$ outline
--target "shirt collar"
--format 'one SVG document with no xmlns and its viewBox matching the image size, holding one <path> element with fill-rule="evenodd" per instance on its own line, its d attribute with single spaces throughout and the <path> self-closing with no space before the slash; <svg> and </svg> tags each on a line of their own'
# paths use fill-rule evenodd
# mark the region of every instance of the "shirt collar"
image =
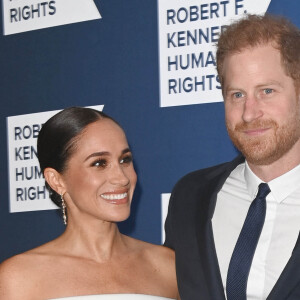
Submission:
<svg viewBox="0 0 300 300">
<path fill-rule="evenodd" d="M 299 188 L 300 174 L 300 164 L 288 172 L 268 182 L 271 192 L 275 199 L 277 203 L 281 202 L 294 192 L 295 190 Z M 244 173 L 247 189 L 252 199 L 256 196 L 258 189 L 258 185 L 263 182 L 262 180 L 253 173 L 246 160 L 245 165 L 245 169 Z"/>
<path fill-rule="evenodd" d="M 258 185 L 263 181 L 255 175 L 250 168 L 246 160 L 245 162 L 245 166 L 244 175 L 247 188 L 247 189 L 252 200 L 254 199 L 256 195 L 258 190 Z"/>
</svg>

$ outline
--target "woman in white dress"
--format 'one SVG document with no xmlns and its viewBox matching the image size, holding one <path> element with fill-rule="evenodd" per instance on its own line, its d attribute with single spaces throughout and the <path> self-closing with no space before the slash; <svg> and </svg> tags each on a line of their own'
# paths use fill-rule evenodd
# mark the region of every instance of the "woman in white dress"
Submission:
<svg viewBox="0 0 300 300">
<path fill-rule="evenodd" d="M 52 200 L 61 207 L 66 228 L 63 234 L 54 240 L 36 248 L 8 259 L 0 265 L 0 300 L 26 300 L 55 299 L 71 297 L 70 299 L 150 299 L 178 298 L 175 270 L 174 253 L 168 248 L 143 242 L 121 234 L 116 223 L 128 219 L 131 202 L 136 183 L 136 174 L 133 167 L 132 156 L 123 130 L 114 120 L 102 113 L 93 109 L 74 107 L 63 110 L 48 120 L 42 128 L 38 138 L 38 157 Z"/>
</svg>

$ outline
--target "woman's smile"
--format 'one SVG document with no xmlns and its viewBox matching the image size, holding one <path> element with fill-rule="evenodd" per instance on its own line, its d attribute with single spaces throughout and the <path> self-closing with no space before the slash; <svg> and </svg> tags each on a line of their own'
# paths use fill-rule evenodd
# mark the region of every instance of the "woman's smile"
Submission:
<svg viewBox="0 0 300 300">
<path fill-rule="evenodd" d="M 62 175 L 67 193 L 65 198 L 69 207 L 69 214 L 70 220 L 75 221 L 83 219 L 78 215 L 87 215 L 92 218 L 96 218 L 100 220 L 112 222 L 117 222 L 125 220 L 130 215 L 130 206 L 136 182 L 136 174 L 134 170 L 131 152 L 128 145 L 126 137 L 122 129 L 111 120 L 100 120 L 87 126 L 83 133 L 78 139 L 76 145 L 76 149 L 68 162 L 66 170 Z M 76 210 L 76 218 L 71 217 Z M 73 207 L 77 209 L 72 210 Z"/>
<path fill-rule="evenodd" d="M 110 203 L 115 204 L 123 204 L 128 202 L 129 201 L 128 194 L 128 190 L 123 192 L 122 191 L 108 192 L 101 194 L 100 196 L 104 199 Z"/>
</svg>

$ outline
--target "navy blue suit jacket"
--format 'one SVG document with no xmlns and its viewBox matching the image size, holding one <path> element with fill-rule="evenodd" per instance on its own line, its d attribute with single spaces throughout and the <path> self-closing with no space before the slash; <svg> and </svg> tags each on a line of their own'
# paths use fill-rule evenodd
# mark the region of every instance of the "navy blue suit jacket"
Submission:
<svg viewBox="0 0 300 300">
<path fill-rule="evenodd" d="M 235 160 L 213 167 L 193 172 L 183 177 L 175 186 L 172 193 L 169 206 L 168 214 L 165 225 L 166 237 L 165 246 L 174 249 L 176 254 L 176 267 L 178 284 L 181 300 L 225 300 L 224 291 L 215 248 L 211 221 L 213 216 L 218 192 L 231 172 L 236 166 L 244 161 L 243 156 L 238 156 Z M 274 287 L 266 300 L 300 300 L 300 239 L 298 238 L 291 257 Z"/>
</svg>

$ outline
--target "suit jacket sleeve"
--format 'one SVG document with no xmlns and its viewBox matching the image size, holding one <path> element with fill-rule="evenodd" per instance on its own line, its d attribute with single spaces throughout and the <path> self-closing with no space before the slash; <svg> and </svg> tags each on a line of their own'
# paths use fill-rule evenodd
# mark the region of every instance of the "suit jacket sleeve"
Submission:
<svg viewBox="0 0 300 300">
<path fill-rule="evenodd" d="M 169 203 L 168 212 L 165 224 L 165 234 L 166 238 L 165 239 L 164 246 L 168 247 L 174 250 L 175 248 L 175 243 L 174 239 L 175 237 L 173 233 L 174 228 L 172 226 L 172 208 L 174 200 L 174 193 L 172 192 Z"/>
</svg>

